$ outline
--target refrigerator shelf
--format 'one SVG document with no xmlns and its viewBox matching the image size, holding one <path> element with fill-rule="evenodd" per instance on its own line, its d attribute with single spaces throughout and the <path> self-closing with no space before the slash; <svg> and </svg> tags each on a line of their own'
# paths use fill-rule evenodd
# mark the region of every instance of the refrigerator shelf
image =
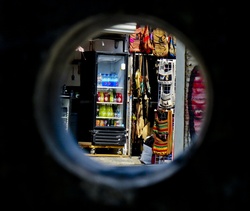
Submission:
<svg viewBox="0 0 250 211">
<path fill-rule="evenodd" d="M 98 91 L 99 90 L 103 89 L 106 90 L 117 89 L 121 90 L 125 88 L 123 87 L 117 87 L 113 86 L 115 87 L 109 86 L 97 86 Z"/>
<path fill-rule="evenodd" d="M 114 125 L 110 126 L 96 126 L 93 128 L 98 129 L 111 129 L 109 128 L 113 129 L 111 128 L 119 129 L 123 129 L 124 131 L 124 126 L 118 125 L 114 126 Z"/>
<path fill-rule="evenodd" d="M 123 103 L 113 102 L 95 102 L 98 104 L 106 104 L 119 105 L 123 105 Z"/>
<path fill-rule="evenodd" d="M 98 119 L 112 119 L 121 120 L 123 118 L 119 117 L 102 117 L 99 116 L 95 118 Z"/>
</svg>

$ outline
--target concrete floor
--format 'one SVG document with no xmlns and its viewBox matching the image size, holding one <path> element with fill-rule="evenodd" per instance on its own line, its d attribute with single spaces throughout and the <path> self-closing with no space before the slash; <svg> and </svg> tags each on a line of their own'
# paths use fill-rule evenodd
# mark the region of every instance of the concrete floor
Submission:
<svg viewBox="0 0 250 211">
<path fill-rule="evenodd" d="M 140 157 L 139 156 L 135 156 L 117 155 L 97 154 L 93 154 L 92 156 L 90 153 L 89 157 L 94 160 L 98 162 L 102 163 L 106 165 L 123 166 L 133 166 L 144 165 L 146 164 L 144 164 L 140 161 Z M 165 161 L 161 161 L 166 164 L 171 162 L 171 160 L 163 160 Z M 146 165 L 154 165 L 156 164 L 147 163 Z"/>
<path fill-rule="evenodd" d="M 135 156 L 129 157 L 131 156 L 117 155 L 90 155 L 90 158 L 98 162 L 108 165 L 114 165 L 119 166 L 126 165 L 124 166 L 133 165 L 145 165 L 141 163 L 139 159 L 139 156 Z"/>
</svg>

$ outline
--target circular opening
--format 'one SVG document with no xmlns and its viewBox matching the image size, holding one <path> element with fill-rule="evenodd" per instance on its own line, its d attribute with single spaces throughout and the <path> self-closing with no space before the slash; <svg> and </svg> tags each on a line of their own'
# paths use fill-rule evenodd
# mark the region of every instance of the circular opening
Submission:
<svg viewBox="0 0 250 211">
<path fill-rule="evenodd" d="M 80 22 L 75 25 L 56 42 L 50 52 L 48 59 L 42 68 L 38 76 L 36 89 L 34 94 L 35 104 L 35 114 L 39 128 L 46 144 L 53 155 L 58 162 L 67 169 L 82 179 L 98 185 L 103 185 L 116 188 L 122 190 L 146 186 L 162 181 L 172 175 L 182 167 L 195 152 L 198 148 L 204 135 L 211 111 L 211 89 L 208 82 L 208 73 L 205 69 L 202 58 L 193 45 L 181 32 L 162 20 L 152 17 L 118 15 L 114 16 L 104 15 L 99 15 Z M 197 137 L 187 150 L 174 158 L 172 162 L 166 165 L 153 165 L 149 166 L 145 165 L 137 166 L 111 166 L 102 164 L 93 160 L 80 148 L 72 134 L 66 132 L 61 116 L 60 101 L 61 87 L 64 82 L 73 57 L 73 53 L 78 46 L 99 35 L 105 29 L 118 24 L 131 22 L 163 29 L 175 35 L 177 39 L 184 43 L 187 48 L 190 49 L 201 67 L 206 86 L 206 107 L 205 116 L 202 122 L 202 129 Z"/>
</svg>

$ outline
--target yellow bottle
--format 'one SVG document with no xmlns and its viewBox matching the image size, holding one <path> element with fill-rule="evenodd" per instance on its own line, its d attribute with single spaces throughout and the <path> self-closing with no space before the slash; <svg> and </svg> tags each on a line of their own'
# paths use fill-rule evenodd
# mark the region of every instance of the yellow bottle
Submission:
<svg viewBox="0 0 250 211">
<path fill-rule="evenodd" d="M 100 92 L 100 102 L 104 102 L 104 93 L 102 92 Z"/>
<path fill-rule="evenodd" d="M 113 102 L 114 98 L 113 93 L 113 91 L 111 91 L 109 92 L 110 98 L 110 102 Z"/>
</svg>

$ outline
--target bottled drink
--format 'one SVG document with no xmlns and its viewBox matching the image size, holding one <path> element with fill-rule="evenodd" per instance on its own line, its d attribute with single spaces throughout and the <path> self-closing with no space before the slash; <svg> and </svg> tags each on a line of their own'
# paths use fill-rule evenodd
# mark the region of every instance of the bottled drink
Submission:
<svg viewBox="0 0 250 211">
<path fill-rule="evenodd" d="M 111 86 L 111 74 L 107 74 L 107 86 Z"/>
<path fill-rule="evenodd" d="M 105 105 L 103 105 L 103 117 L 107 117 L 107 106 Z"/>
<path fill-rule="evenodd" d="M 109 80 L 109 74 L 105 74 L 105 86 L 108 86 Z"/>
<path fill-rule="evenodd" d="M 115 88 L 116 86 L 117 88 L 119 84 L 118 77 L 118 76 L 115 72 L 113 77 L 115 77 L 113 79 Z"/>
<path fill-rule="evenodd" d="M 97 80 L 97 86 L 102 86 L 102 74 L 100 73 L 98 73 Z"/>
<path fill-rule="evenodd" d="M 107 117 L 113 117 L 113 110 L 111 105 L 108 105 L 107 108 Z"/>
<path fill-rule="evenodd" d="M 114 100 L 113 92 L 112 89 L 109 93 L 110 102 L 113 102 Z"/>
<path fill-rule="evenodd" d="M 98 92 L 97 95 L 97 102 L 100 102 L 100 92 Z"/>
<path fill-rule="evenodd" d="M 116 111 L 118 119 L 119 118 L 121 117 L 121 114 L 119 106 L 118 106 Z"/>
<path fill-rule="evenodd" d="M 116 99 L 118 103 L 122 103 L 122 94 L 120 93 L 116 93 Z"/>
<path fill-rule="evenodd" d="M 112 105 L 110 105 L 110 117 L 114 117 L 114 113 Z"/>
<path fill-rule="evenodd" d="M 114 88 L 113 93 L 113 102 L 117 102 L 116 94 L 116 90 Z"/>
<path fill-rule="evenodd" d="M 100 105 L 99 112 L 99 116 L 102 117 L 103 117 L 103 105 Z"/>
<path fill-rule="evenodd" d="M 110 113 L 110 109 L 109 105 L 105 105 L 106 109 L 106 117 L 109 117 Z"/>
<path fill-rule="evenodd" d="M 110 86 L 113 87 L 114 87 L 114 74 L 112 72 L 110 75 Z"/>
<path fill-rule="evenodd" d="M 109 92 L 105 92 L 104 95 L 104 102 L 109 102 L 110 100 Z"/>
<path fill-rule="evenodd" d="M 98 126 L 104 126 L 104 120 L 100 120 L 100 124 L 99 122 L 100 125 Z"/>
<path fill-rule="evenodd" d="M 102 92 L 100 92 L 100 97 L 99 102 L 104 102 L 104 93 Z"/>
<path fill-rule="evenodd" d="M 114 113 L 114 116 L 120 118 L 121 116 L 121 114 L 119 106 L 117 106 Z"/>
<path fill-rule="evenodd" d="M 102 76 L 102 86 L 107 86 L 107 79 L 106 74 L 103 73 Z"/>
</svg>

